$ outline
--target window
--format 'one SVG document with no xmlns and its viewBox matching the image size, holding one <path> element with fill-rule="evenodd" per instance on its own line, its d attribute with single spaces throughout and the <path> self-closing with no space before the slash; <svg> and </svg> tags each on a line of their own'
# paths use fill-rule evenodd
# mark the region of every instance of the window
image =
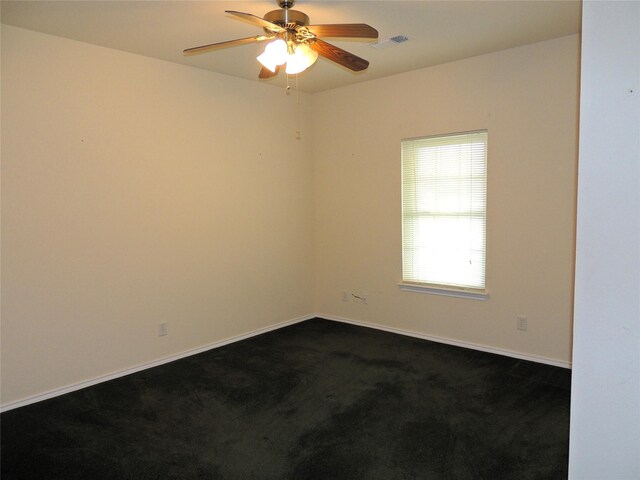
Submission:
<svg viewBox="0 0 640 480">
<path fill-rule="evenodd" d="M 487 131 L 471 132 L 402 140 L 402 176 L 403 280 L 401 288 L 485 299 L 486 219 Z"/>
</svg>

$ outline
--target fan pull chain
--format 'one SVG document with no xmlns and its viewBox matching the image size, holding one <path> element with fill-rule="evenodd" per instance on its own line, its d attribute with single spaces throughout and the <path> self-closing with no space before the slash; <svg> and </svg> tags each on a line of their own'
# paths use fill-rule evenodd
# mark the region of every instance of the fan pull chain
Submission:
<svg viewBox="0 0 640 480">
<path fill-rule="evenodd" d="M 300 114 L 300 109 L 299 86 L 299 79 L 298 74 L 295 75 L 296 85 L 296 118 L 296 139 L 301 139 Z M 286 76 L 286 83 L 285 94 L 288 95 L 290 94 L 291 86 L 289 80 L 289 73 Z"/>
<path fill-rule="evenodd" d="M 300 116 L 300 104 L 299 91 L 298 76 L 296 73 L 296 110 L 297 120 L 296 139 L 300 140 L 301 138 Z"/>
</svg>

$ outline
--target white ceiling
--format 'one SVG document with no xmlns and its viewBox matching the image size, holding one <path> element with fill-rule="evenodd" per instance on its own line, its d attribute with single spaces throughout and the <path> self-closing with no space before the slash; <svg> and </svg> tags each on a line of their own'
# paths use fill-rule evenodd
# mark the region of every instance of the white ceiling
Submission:
<svg viewBox="0 0 640 480">
<path fill-rule="evenodd" d="M 327 39 L 332 43 L 370 61 L 370 67 L 363 72 L 354 73 L 323 58 L 299 77 L 300 91 L 316 92 L 504 49 L 546 40 L 580 32 L 581 22 L 581 4 L 580 0 L 554 1 L 535 0 L 499 1 L 356 1 L 298 0 L 294 8 L 307 14 L 312 24 L 337 23 L 366 23 L 379 30 L 380 40 L 400 33 L 410 38 L 408 42 L 380 50 L 370 47 L 369 41 Z M 276 1 L 156 1 L 152 0 L 136 1 L 15 1 L 1 0 L 2 23 L 226 74 L 281 86 L 284 82 L 284 73 L 271 80 L 258 80 L 259 63 L 254 59 L 263 48 L 263 44 L 242 45 L 196 56 L 184 57 L 181 50 L 191 47 L 262 34 L 261 29 L 228 14 L 224 10 L 236 10 L 263 16 L 266 12 L 279 8 Z"/>
</svg>

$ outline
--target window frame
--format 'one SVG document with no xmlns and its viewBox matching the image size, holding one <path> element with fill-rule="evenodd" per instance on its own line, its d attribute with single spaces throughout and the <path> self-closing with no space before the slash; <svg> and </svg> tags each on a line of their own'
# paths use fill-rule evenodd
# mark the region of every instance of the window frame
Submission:
<svg viewBox="0 0 640 480">
<path fill-rule="evenodd" d="M 398 284 L 401 290 L 411 292 L 423 293 L 481 300 L 487 300 L 489 296 L 487 285 L 487 268 L 488 246 L 487 231 L 488 197 L 487 187 L 488 183 L 488 148 L 489 142 L 487 129 L 446 133 L 419 137 L 405 138 L 401 139 L 401 208 L 402 242 L 402 280 Z M 407 279 L 405 271 L 405 258 L 406 252 L 405 233 L 406 225 L 405 220 L 407 216 L 405 210 L 405 156 L 403 152 L 406 142 L 421 141 L 432 139 L 441 139 L 474 134 L 484 134 L 484 173 L 483 196 L 484 207 L 483 214 L 484 242 L 483 246 L 484 264 L 483 276 L 484 284 L 482 288 L 453 284 L 424 282 Z M 437 214 L 432 217 L 437 219 Z"/>
</svg>

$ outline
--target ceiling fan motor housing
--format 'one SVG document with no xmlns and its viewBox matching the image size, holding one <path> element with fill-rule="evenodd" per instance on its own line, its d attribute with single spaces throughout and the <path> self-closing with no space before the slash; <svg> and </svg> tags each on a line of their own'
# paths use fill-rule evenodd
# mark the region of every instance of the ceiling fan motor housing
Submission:
<svg viewBox="0 0 640 480">
<path fill-rule="evenodd" d="M 281 26 L 284 28 L 295 29 L 296 26 L 304 26 L 309 25 L 309 18 L 307 15 L 300 11 L 288 9 L 272 10 L 263 16 L 264 20 Z"/>
</svg>

